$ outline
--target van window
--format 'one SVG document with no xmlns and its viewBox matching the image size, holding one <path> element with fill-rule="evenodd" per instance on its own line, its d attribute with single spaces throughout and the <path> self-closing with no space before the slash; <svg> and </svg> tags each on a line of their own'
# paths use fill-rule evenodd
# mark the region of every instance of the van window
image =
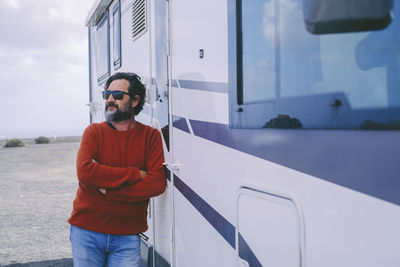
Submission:
<svg viewBox="0 0 400 267">
<path fill-rule="evenodd" d="M 96 65 L 98 81 L 99 85 L 105 82 L 110 75 L 110 64 L 109 41 L 109 29 L 108 31 L 109 19 L 108 12 L 106 12 L 95 27 L 96 27 L 95 34 L 95 45 Z"/>
<path fill-rule="evenodd" d="M 243 17 L 241 26 L 242 30 L 242 55 L 243 82 L 242 86 L 243 90 L 243 103 L 246 104 L 263 101 L 274 100 L 276 96 L 274 88 L 276 87 L 275 72 L 276 67 L 275 56 L 275 10 L 274 1 L 266 1 L 261 5 L 255 1 L 247 1 L 243 7 L 241 16 Z M 268 90 L 264 89 L 271 88 Z"/>
<path fill-rule="evenodd" d="M 321 35 L 313 35 L 306 30 L 303 16 L 301 0 L 256 0 L 254 1 L 238 1 L 237 24 L 237 98 L 230 97 L 231 105 L 231 127 L 246 128 L 312 128 L 335 129 L 400 129 L 400 17 L 395 15 L 392 22 L 385 30 Z M 394 14 L 400 14 L 398 2 L 394 1 Z"/>
<path fill-rule="evenodd" d="M 115 6 L 114 5 L 113 12 L 113 60 L 114 70 L 116 70 L 121 67 L 121 18 L 120 7 L 120 3 L 119 0 Z"/>
</svg>

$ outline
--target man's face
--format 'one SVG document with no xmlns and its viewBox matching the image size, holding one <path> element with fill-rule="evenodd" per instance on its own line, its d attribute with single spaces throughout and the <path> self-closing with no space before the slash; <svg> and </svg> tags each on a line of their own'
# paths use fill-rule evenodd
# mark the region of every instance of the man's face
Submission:
<svg viewBox="0 0 400 267">
<path fill-rule="evenodd" d="M 124 93 L 122 100 L 118 100 L 114 99 L 112 93 L 105 102 L 105 113 L 107 122 L 116 121 L 123 121 L 132 118 L 133 109 L 138 103 L 138 99 L 132 100 L 130 96 Z M 108 91 L 113 91 L 117 90 L 122 91 L 128 93 L 129 82 L 127 80 L 119 79 L 111 82 L 107 90 Z"/>
</svg>

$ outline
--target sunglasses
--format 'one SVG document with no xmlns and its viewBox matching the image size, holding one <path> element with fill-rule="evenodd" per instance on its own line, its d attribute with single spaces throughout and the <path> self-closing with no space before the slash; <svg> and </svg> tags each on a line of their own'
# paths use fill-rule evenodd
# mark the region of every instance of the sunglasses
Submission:
<svg viewBox="0 0 400 267">
<path fill-rule="evenodd" d="M 129 93 L 117 90 L 113 90 L 115 91 L 103 91 L 102 94 L 104 100 L 107 100 L 112 93 L 114 99 L 117 100 L 121 100 L 123 98 L 124 94 L 130 95 L 129 94 Z"/>
</svg>

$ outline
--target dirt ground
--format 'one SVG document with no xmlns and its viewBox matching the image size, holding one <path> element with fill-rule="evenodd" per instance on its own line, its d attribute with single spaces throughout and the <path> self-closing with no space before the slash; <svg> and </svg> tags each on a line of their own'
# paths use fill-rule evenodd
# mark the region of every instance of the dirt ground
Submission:
<svg viewBox="0 0 400 267">
<path fill-rule="evenodd" d="M 72 209 L 72 204 L 77 188 L 77 180 L 75 170 L 75 163 L 76 155 L 79 145 L 79 138 L 74 138 L 42 145 L 37 145 L 32 142 L 26 142 L 26 147 L 10 148 L 0 148 L 0 266 L 22 266 L 26 267 L 47 266 L 72 266 L 72 257 L 69 239 L 69 225 L 67 221 Z"/>
</svg>

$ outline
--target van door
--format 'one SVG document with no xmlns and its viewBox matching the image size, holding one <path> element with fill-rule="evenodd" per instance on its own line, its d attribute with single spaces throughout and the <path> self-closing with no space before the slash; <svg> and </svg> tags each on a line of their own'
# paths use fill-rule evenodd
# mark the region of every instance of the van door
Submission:
<svg viewBox="0 0 400 267">
<path fill-rule="evenodd" d="M 154 60 L 153 77 L 151 82 L 152 86 L 153 98 L 153 105 L 152 103 L 153 112 L 152 125 L 161 131 L 162 135 L 164 151 L 165 162 L 171 163 L 172 161 L 170 142 L 169 98 L 168 71 L 168 49 L 167 44 L 168 24 L 167 1 L 153 1 L 154 5 L 152 9 L 152 28 L 153 32 L 152 53 Z M 172 244 L 172 194 L 173 186 L 171 183 L 169 165 L 167 165 L 167 190 L 161 195 L 152 199 L 153 226 L 154 244 L 154 266 L 171 266 Z"/>
</svg>

